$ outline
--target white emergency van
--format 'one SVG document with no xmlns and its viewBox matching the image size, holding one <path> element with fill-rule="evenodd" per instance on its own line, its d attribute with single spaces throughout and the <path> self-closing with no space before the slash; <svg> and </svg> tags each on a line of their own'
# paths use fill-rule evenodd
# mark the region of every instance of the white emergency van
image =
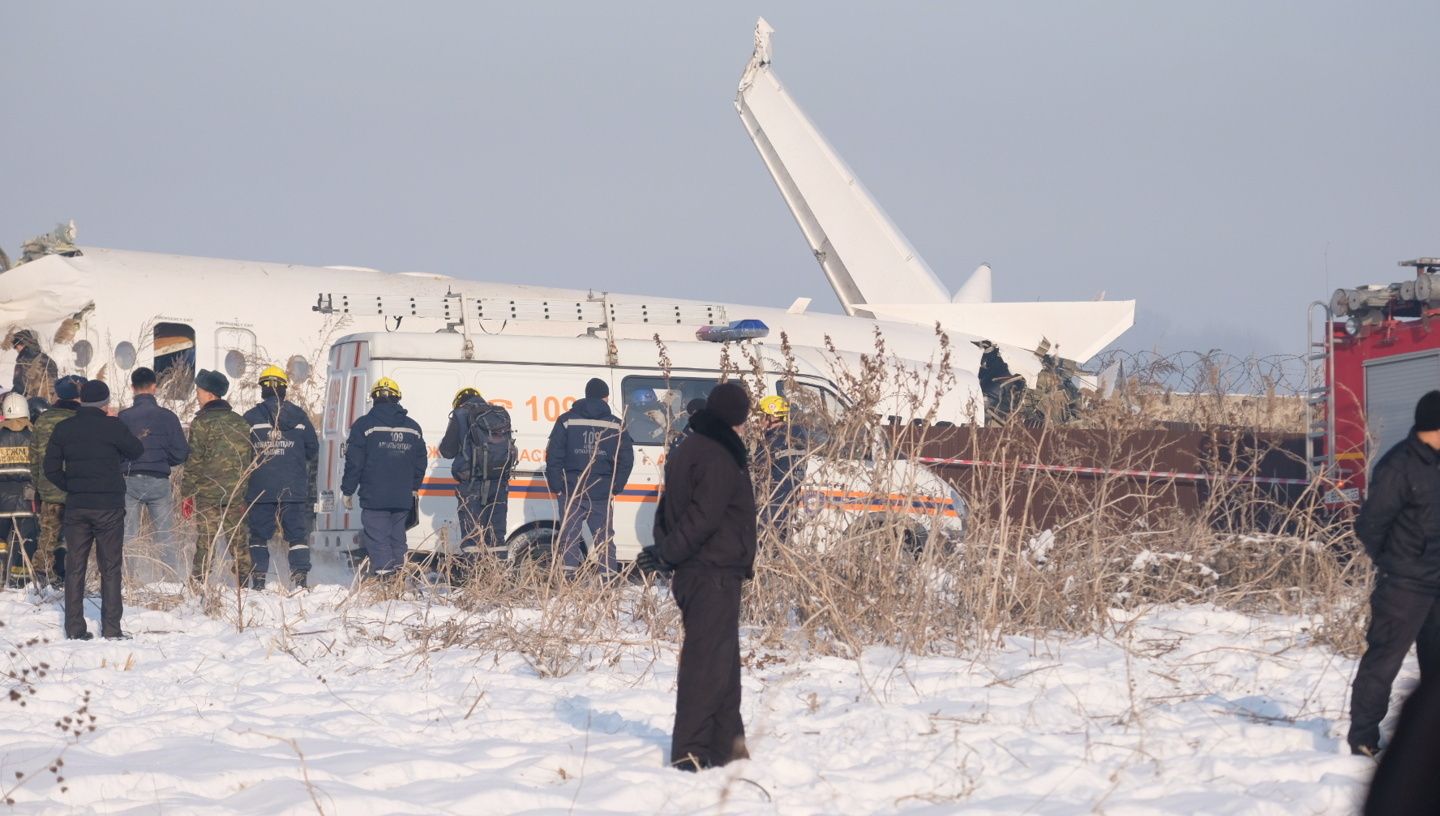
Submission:
<svg viewBox="0 0 1440 816">
<path fill-rule="evenodd" d="M 402 392 L 401 404 L 422 427 L 430 461 L 420 498 L 420 524 L 408 533 L 411 553 L 450 553 L 458 551 L 460 539 L 450 462 L 438 453 L 456 391 L 469 386 L 510 412 L 520 458 L 510 483 L 507 539 L 513 556 L 546 556 L 558 525 L 558 506 L 544 475 L 547 439 L 556 419 L 573 404 L 593 376 L 610 383 L 612 412 L 626 420 L 635 442 L 634 471 L 613 502 L 618 558 L 628 561 L 651 542 L 652 522 L 661 491 L 668 438 L 683 428 L 686 403 L 709 392 L 721 379 L 728 353 L 732 375 L 737 362 L 751 385 L 759 374 L 734 345 L 693 340 L 667 343 L 662 353 L 656 342 L 608 339 L 604 336 L 561 337 L 438 333 L 377 332 L 348 335 L 335 343 L 328 354 L 328 385 L 322 421 L 316 547 L 349 553 L 359 549 L 360 512 L 346 509 L 339 499 L 346 440 L 351 424 L 369 409 L 369 387 L 382 376 L 396 381 Z M 885 457 L 883 466 L 863 450 L 846 459 L 812 457 L 797 497 L 802 529 L 831 530 L 898 520 L 916 545 L 960 537 L 967 509 L 960 495 L 937 475 L 917 463 Z M 842 411 L 846 401 L 826 376 L 823 357 L 816 349 L 793 349 L 794 365 L 788 375 L 771 347 L 750 344 L 751 357 L 761 359 L 766 388 L 773 394 L 798 389 L 791 399 L 832 412 Z M 652 410 L 657 401 L 673 423 L 671 433 L 657 429 L 657 423 L 631 422 L 626 410 L 643 391 Z"/>
</svg>

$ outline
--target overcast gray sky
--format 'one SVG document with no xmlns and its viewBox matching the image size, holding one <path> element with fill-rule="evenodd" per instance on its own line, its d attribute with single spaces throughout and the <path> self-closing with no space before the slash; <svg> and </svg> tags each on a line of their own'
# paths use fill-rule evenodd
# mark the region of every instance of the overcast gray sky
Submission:
<svg viewBox="0 0 1440 816">
<path fill-rule="evenodd" d="M 1138 325 L 1117 344 L 1135 350 L 1299 351 L 1305 304 L 1339 286 L 1401 279 L 1395 260 L 1440 252 L 1440 73 L 1435 47 L 1440 2 L 1407 3 L 842 4 L 838 3 L 248 3 L 244 4 L 7 2 L 0 6 L 0 96 L 5 114 L 0 244 L 13 253 L 23 239 L 74 217 L 84 244 L 202 255 L 441 272 L 458 276 L 779 305 L 805 295 L 830 312 L 839 308 L 730 105 L 759 14 L 775 25 L 775 72 L 937 272 L 952 288 L 982 261 L 994 266 L 999 300 L 1136 298 Z"/>
</svg>

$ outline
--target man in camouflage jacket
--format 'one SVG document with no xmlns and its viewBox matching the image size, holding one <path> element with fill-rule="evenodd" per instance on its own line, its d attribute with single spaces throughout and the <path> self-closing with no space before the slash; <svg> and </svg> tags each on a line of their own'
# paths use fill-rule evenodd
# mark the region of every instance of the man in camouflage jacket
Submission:
<svg viewBox="0 0 1440 816">
<path fill-rule="evenodd" d="M 39 536 L 31 571 L 36 587 L 61 586 L 64 577 L 65 549 L 61 540 L 62 519 L 67 495 L 43 475 L 41 466 L 51 435 L 58 424 L 74 416 L 80 407 L 79 390 L 86 378 L 70 375 L 55 381 L 53 388 L 58 400 L 42 413 L 33 424 L 30 459 L 33 481 L 39 501 Z"/>
<path fill-rule="evenodd" d="M 189 440 L 191 451 L 181 482 L 182 514 L 185 518 L 197 517 L 197 537 L 191 575 L 192 582 L 202 583 L 210 571 L 213 545 L 222 535 L 226 538 L 233 558 L 238 584 L 250 581 L 252 565 L 244 524 L 247 508 L 245 497 L 248 478 L 255 462 L 249 424 L 222 397 L 228 392 L 229 380 L 219 372 L 200 370 L 195 379 L 199 409 L 191 424 Z"/>
</svg>

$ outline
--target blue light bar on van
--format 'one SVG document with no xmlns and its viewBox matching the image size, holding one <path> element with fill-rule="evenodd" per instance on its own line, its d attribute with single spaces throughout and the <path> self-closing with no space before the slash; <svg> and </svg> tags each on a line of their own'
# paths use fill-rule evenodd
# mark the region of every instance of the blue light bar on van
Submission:
<svg viewBox="0 0 1440 816">
<path fill-rule="evenodd" d="M 769 331 L 768 326 L 758 319 L 746 319 L 731 322 L 725 326 L 701 326 L 696 333 L 697 339 L 702 341 L 717 342 L 726 342 L 762 338 L 768 336 Z"/>
</svg>

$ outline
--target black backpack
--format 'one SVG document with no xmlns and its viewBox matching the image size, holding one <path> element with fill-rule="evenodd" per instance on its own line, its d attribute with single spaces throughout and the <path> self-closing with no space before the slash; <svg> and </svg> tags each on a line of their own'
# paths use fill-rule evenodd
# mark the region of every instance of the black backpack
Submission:
<svg viewBox="0 0 1440 816">
<path fill-rule="evenodd" d="M 516 453 L 510 416 L 504 408 L 488 404 L 465 406 L 469 416 L 469 426 L 465 433 L 462 449 L 463 466 L 455 474 L 459 481 L 494 480 L 502 478 L 515 463 Z"/>
</svg>

